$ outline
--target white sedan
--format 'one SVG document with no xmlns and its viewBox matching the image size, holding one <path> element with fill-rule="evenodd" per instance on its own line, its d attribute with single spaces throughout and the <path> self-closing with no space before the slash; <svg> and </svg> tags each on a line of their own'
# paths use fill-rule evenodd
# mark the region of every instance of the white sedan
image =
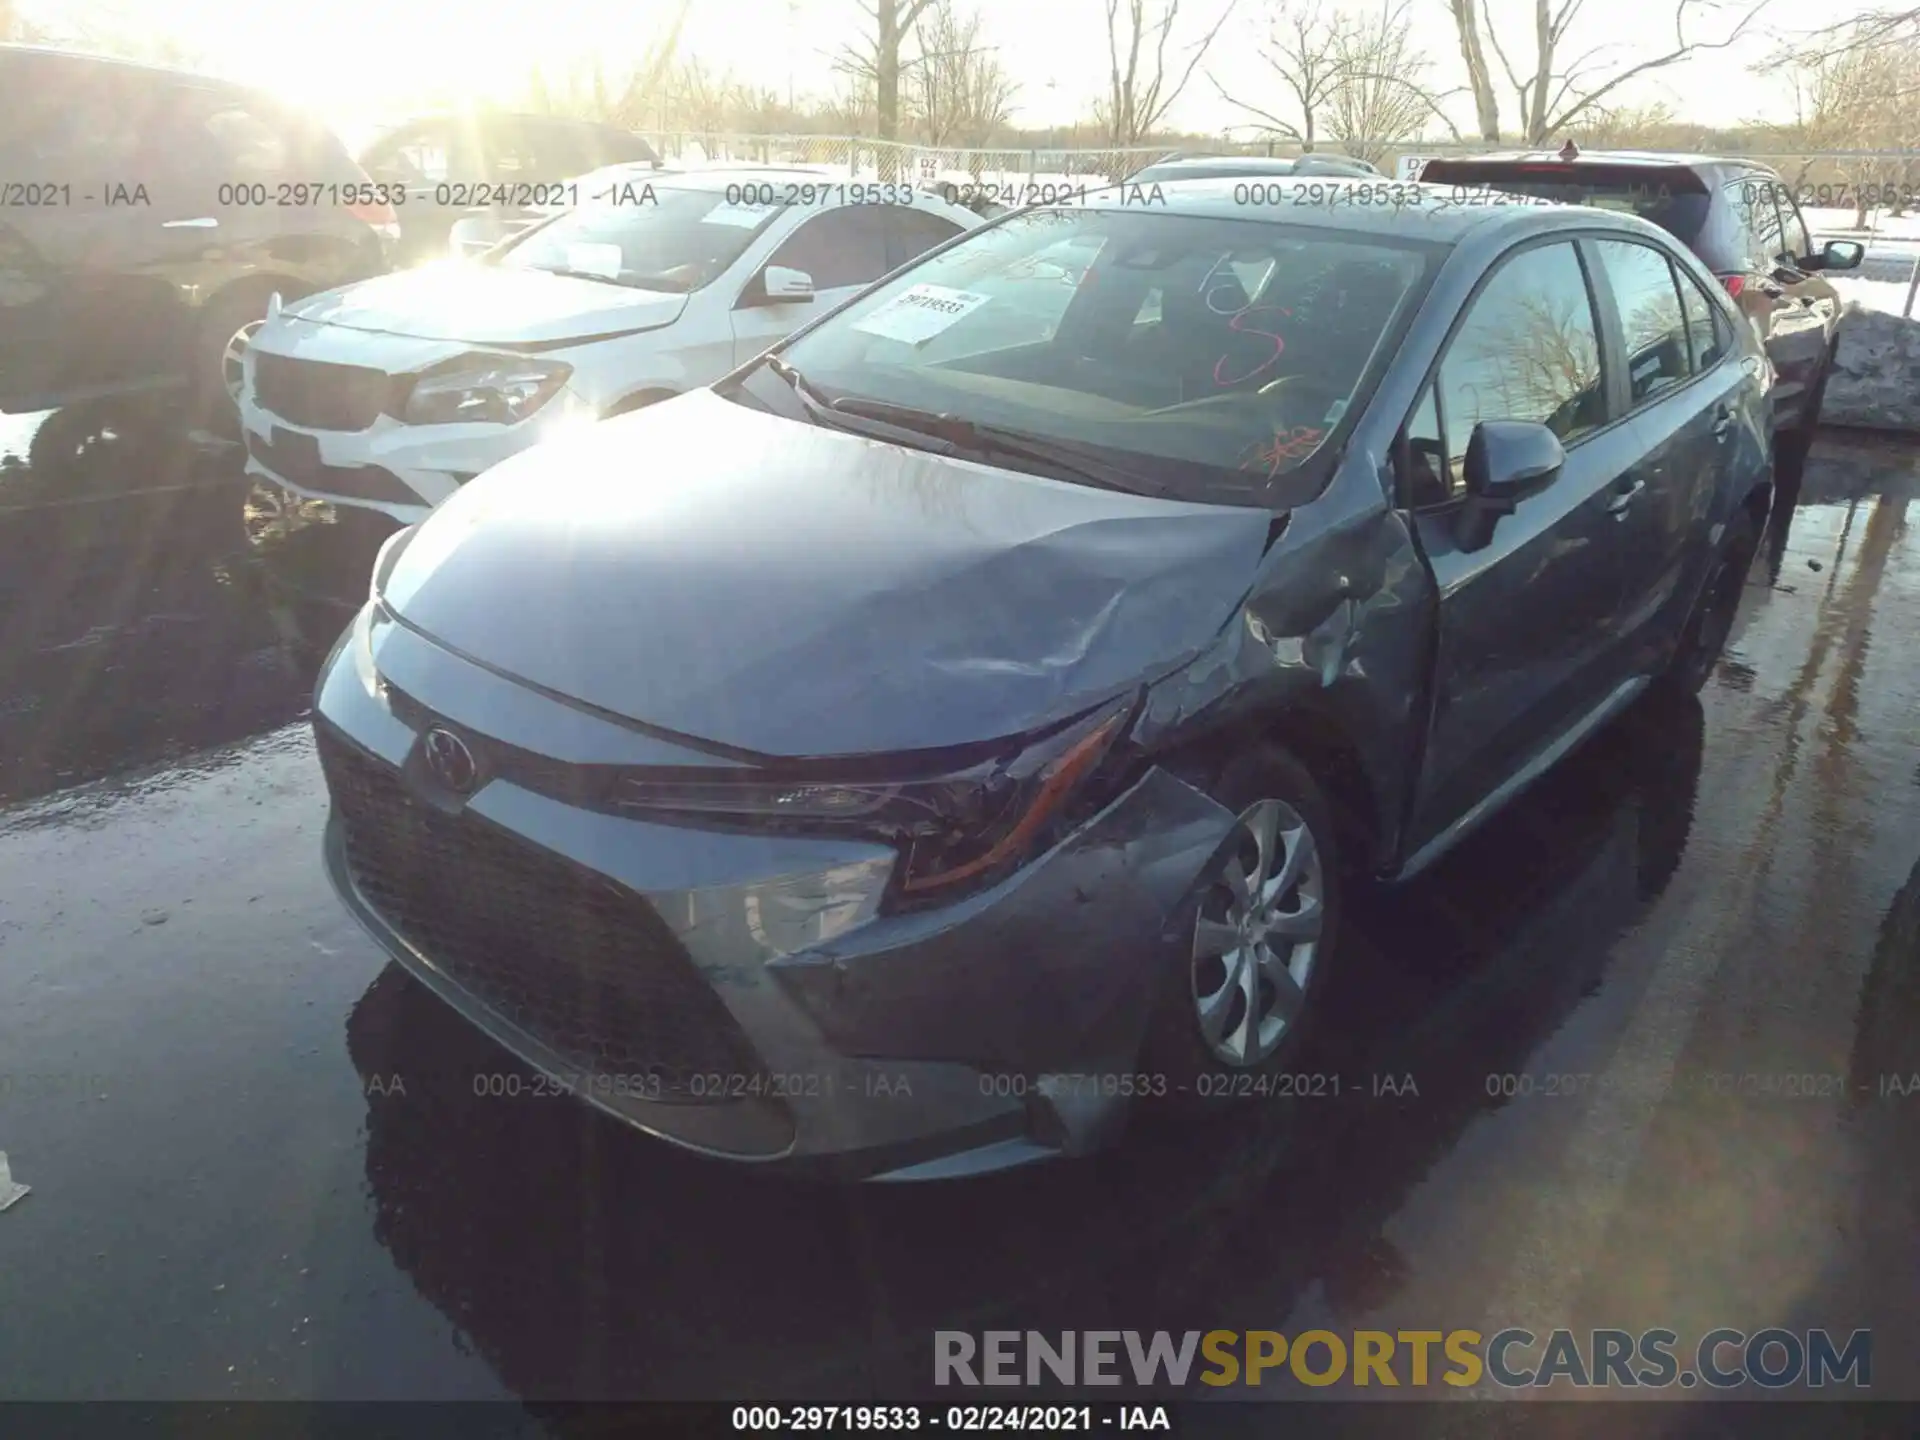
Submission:
<svg viewBox="0 0 1920 1440">
<path fill-rule="evenodd" d="M 711 383 L 893 269 L 982 221 L 973 212 L 902 184 L 843 181 L 816 172 L 765 168 L 665 174 L 643 171 L 528 229 L 473 261 L 452 261 L 392 274 L 276 307 L 248 344 L 237 394 L 250 472 L 301 495 L 382 512 L 405 524 L 417 523 L 471 477 L 562 429 L 643 406 Z"/>
</svg>

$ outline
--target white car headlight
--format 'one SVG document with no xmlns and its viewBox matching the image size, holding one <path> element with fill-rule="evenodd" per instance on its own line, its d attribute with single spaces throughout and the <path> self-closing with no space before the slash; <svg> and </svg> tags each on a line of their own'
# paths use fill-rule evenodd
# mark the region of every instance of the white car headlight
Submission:
<svg viewBox="0 0 1920 1440">
<path fill-rule="evenodd" d="M 514 424 L 530 416 L 560 391 L 573 371 L 571 366 L 561 362 L 501 355 L 473 355 L 460 357 L 422 375 L 412 386 L 401 418 L 413 424 L 441 424 L 471 422 Z"/>
</svg>

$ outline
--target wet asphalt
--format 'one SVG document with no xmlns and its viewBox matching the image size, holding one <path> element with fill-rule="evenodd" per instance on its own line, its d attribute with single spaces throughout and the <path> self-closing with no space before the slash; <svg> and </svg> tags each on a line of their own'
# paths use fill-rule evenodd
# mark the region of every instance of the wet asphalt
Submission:
<svg viewBox="0 0 1920 1440">
<path fill-rule="evenodd" d="M 160 440 L 143 419 L 90 416 L 45 426 L 0 416 L 0 1148 L 30 1195 L 0 1215 L 0 1398 L 846 1398 L 924 1394 L 934 1328 L 1478 1328 L 1873 1328 L 1877 1398 L 1920 1398 L 1920 540 L 1920 443 L 1823 438 L 1792 518 L 1752 577 L 1728 657 L 1698 704 L 1644 704 L 1412 888 L 1352 904 L 1356 936 L 1332 980 L 1311 1069 L 1341 1078 L 1339 1097 L 1226 1102 L 1200 1125 L 1149 1124 L 1101 1158 L 946 1187 L 803 1188 L 690 1159 L 559 1099 L 476 1096 L 476 1077 L 523 1072 L 385 962 L 339 909 L 318 865 L 324 796 L 304 719 L 315 661 L 359 594 L 384 528 L 249 495 L 231 460 Z"/>
</svg>

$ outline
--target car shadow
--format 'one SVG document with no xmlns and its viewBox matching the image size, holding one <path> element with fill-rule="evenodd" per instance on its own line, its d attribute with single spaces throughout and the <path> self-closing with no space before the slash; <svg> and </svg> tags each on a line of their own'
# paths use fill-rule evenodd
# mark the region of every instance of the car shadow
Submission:
<svg viewBox="0 0 1920 1440">
<path fill-rule="evenodd" d="M 938 1186 L 814 1187 L 697 1159 L 633 1133 L 569 1100 L 533 1096 L 531 1075 L 390 965 L 347 1017 L 347 1049 L 367 1091 L 366 1170 L 378 1242 L 509 1388 L 527 1401 L 899 1397 L 928 1394 L 934 1329 L 1208 1329 L 1241 1312 L 1279 1318 L 1313 1285 L 1343 1315 L 1377 1306 L 1403 1284 L 1414 1262 L 1386 1237 L 1384 1225 L 1479 1115 L 1511 1102 L 1488 1091 L 1488 1073 L 1525 1070 L 1524 1058 L 1602 983 L 1616 939 L 1656 901 L 1682 860 L 1699 782 L 1704 726 L 1700 702 L 1661 695 L 1644 701 L 1412 886 L 1350 903 L 1353 932 L 1322 995 L 1317 1042 L 1300 1069 L 1341 1077 L 1340 1097 L 1228 1102 L 1199 1120 L 1147 1117 L 1119 1148 L 1093 1158 Z M 519 1098 L 478 1097 L 474 1089 L 513 1089 L 518 1076 Z"/>
<path fill-rule="evenodd" d="M 53 412 L 30 422 L 12 416 L 0 441 L 0 803 L 9 803 L 249 737 L 297 719 L 307 709 L 317 661 L 364 595 L 374 554 L 390 528 L 341 522 L 324 507 L 297 505 L 248 480 L 236 451 L 184 441 L 150 409 L 105 404 Z"/>
</svg>

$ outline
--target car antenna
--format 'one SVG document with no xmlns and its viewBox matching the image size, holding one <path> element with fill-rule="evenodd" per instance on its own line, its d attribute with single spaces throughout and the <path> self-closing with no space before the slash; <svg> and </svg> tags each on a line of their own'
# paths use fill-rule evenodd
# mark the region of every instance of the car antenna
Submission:
<svg viewBox="0 0 1920 1440">
<path fill-rule="evenodd" d="M 1558 153 L 1558 158 L 1564 162 L 1571 162 L 1579 158 L 1580 153 L 1574 141 L 1570 137 Z"/>
</svg>

